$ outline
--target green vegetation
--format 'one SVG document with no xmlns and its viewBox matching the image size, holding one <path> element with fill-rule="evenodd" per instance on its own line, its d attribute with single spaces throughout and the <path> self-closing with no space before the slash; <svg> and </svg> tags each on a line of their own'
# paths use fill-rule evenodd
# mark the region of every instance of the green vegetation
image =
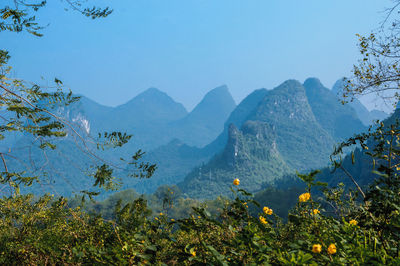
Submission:
<svg viewBox="0 0 400 266">
<path fill-rule="evenodd" d="M 79 207 L 70 208 L 64 198 L 54 199 L 47 195 L 35 201 L 31 196 L 18 196 L 1 199 L 0 204 L 1 221 L 0 226 L 1 246 L 0 261 L 4 264 L 12 263 L 33 264 L 135 264 L 145 265 L 180 264 L 186 265 L 199 264 L 225 265 L 232 264 L 289 264 L 293 265 L 346 264 L 381 264 L 396 265 L 400 263 L 399 228 L 400 185 L 398 171 L 394 171 L 389 159 L 400 146 L 400 141 L 381 148 L 380 156 L 387 159 L 378 167 L 380 178 L 370 186 L 363 199 L 357 192 L 345 192 L 341 187 L 326 189 L 326 184 L 316 181 L 317 171 L 304 175 L 299 175 L 307 188 L 297 195 L 296 205 L 289 213 L 287 222 L 283 223 L 270 204 L 259 205 L 249 193 L 242 189 L 239 181 L 230 186 L 234 200 L 216 200 L 211 208 L 207 208 L 205 203 L 192 202 L 193 212 L 176 215 L 183 218 L 171 218 L 171 213 L 179 199 L 177 188 L 161 188 L 156 195 L 164 199 L 160 213 L 152 213 L 144 197 L 135 197 L 134 193 L 120 194 L 126 204 L 111 198 L 103 204 L 110 206 L 116 204 L 114 211 L 102 217 L 96 214 L 89 215 Z M 324 197 L 320 199 L 312 191 L 320 187 L 324 193 Z M 178 206 L 190 205 L 191 199 L 182 199 L 185 203 L 178 203 Z M 396 140 L 400 131 L 388 132 Z"/>
</svg>

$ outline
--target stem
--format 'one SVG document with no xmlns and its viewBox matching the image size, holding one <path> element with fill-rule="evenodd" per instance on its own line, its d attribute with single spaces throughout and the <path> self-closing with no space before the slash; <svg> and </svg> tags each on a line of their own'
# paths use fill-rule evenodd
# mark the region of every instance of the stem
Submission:
<svg viewBox="0 0 400 266">
<path fill-rule="evenodd" d="M 365 200 L 366 197 L 364 192 L 363 192 L 361 188 L 350 173 L 341 165 L 340 164 L 340 169 L 342 169 L 345 174 L 349 177 L 357 188 L 358 190 L 361 194 L 364 200 Z"/>
<path fill-rule="evenodd" d="M 9 170 L 8 172 L 8 169 L 3 153 L 0 153 L 0 156 L 2 160 L 5 170 L 5 171 L 8 175 Z M 12 184 L 11 185 L 11 181 L 9 178 L 8 182 L 10 189 L 10 193 L 13 195 L 11 196 L 15 196 L 15 195 Z"/>
</svg>

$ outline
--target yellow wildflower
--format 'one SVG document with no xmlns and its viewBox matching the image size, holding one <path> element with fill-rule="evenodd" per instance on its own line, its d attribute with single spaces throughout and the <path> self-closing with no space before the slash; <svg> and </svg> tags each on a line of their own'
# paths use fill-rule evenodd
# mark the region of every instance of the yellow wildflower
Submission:
<svg viewBox="0 0 400 266">
<path fill-rule="evenodd" d="M 191 254 L 194 258 L 196 256 L 196 252 L 194 251 L 192 251 Z"/>
<path fill-rule="evenodd" d="M 320 213 L 321 212 L 317 209 L 313 209 L 313 214 L 316 215 Z"/>
<path fill-rule="evenodd" d="M 240 181 L 238 178 L 234 179 L 233 184 L 233 185 L 238 186 L 240 183 Z"/>
<path fill-rule="evenodd" d="M 268 223 L 266 220 L 263 216 L 260 216 L 259 219 L 261 223 L 266 224 Z"/>
<path fill-rule="evenodd" d="M 311 196 L 310 193 L 304 193 L 299 196 L 299 201 L 301 202 L 305 202 L 309 200 Z"/>
<path fill-rule="evenodd" d="M 337 252 L 337 248 L 336 248 L 335 244 L 331 243 L 333 244 L 330 244 L 327 251 L 329 255 L 330 254 L 331 255 L 336 253 Z"/>
<path fill-rule="evenodd" d="M 349 223 L 350 224 L 355 226 L 359 223 L 357 221 L 353 219 L 354 220 L 350 220 Z"/>
<path fill-rule="evenodd" d="M 174 222 L 175 220 L 176 219 L 171 219 L 171 222 Z"/>
<path fill-rule="evenodd" d="M 322 249 L 322 246 L 319 244 L 314 244 L 312 248 L 312 252 L 315 253 L 320 253 Z"/>
<path fill-rule="evenodd" d="M 273 210 L 267 207 L 265 207 L 264 206 L 263 211 L 266 215 L 272 215 L 273 214 Z"/>
<path fill-rule="evenodd" d="M 158 214 L 161 216 L 164 214 L 161 212 Z"/>
</svg>

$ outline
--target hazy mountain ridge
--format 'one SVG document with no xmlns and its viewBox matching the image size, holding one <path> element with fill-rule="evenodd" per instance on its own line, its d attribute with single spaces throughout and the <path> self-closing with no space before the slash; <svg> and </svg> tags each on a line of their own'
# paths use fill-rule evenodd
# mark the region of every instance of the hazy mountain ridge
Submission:
<svg viewBox="0 0 400 266">
<path fill-rule="evenodd" d="M 318 79 L 314 78 L 308 78 L 303 85 L 305 87 L 308 101 L 317 120 L 322 127 L 333 137 L 335 141 L 341 141 L 351 136 L 356 133 L 359 133 L 367 129 L 359 119 L 355 110 L 351 106 L 340 103 L 331 90 L 324 87 Z"/>
<path fill-rule="evenodd" d="M 275 180 L 291 174 L 296 170 L 302 171 L 324 167 L 328 162 L 336 140 L 350 136 L 356 132 L 342 131 L 336 121 L 349 120 L 353 131 L 359 130 L 362 124 L 358 119 L 356 113 L 351 107 L 341 105 L 336 96 L 327 89 L 316 79 L 308 79 L 303 85 L 295 80 L 288 80 L 272 90 L 260 89 L 254 91 L 236 106 L 226 86 L 222 86 L 210 91 L 196 107 L 189 114 L 185 109 L 166 94 L 156 89 L 150 89 L 140 94 L 125 104 L 114 108 L 100 105 L 84 97 L 76 104 L 63 111 L 66 116 L 81 128 L 82 132 L 88 131 L 93 135 L 106 129 L 134 132 L 132 143 L 119 150 L 118 155 L 131 156 L 138 147 L 146 150 L 145 160 L 158 164 L 158 169 L 151 180 L 138 180 L 124 179 L 124 188 L 134 188 L 141 192 L 152 193 L 160 185 L 181 183 L 185 192 L 194 197 L 207 197 L 221 189 L 221 193 L 233 177 L 240 177 L 249 189 L 254 192 L 263 188 Z M 78 168 L 83 168 L 77 166 L 75 170 L 61 171 L 74 180 L 79 180 L 81 175 Z M 58 140 L 59 144 L 67 156 L 73 157 L 74 149 L 69 149 L 69 143 Z M 205 143 L 210 143 L 202 148 L 192 147 L 191 139 L 200 146 Z M 206 177 L 199 173 L 200 168 L 208 172 Z M 137 117 L 139 110 L 142 106 L 143 116 Z M 85 158 L 79 158 L 79 165 L 85 162 Z M 200 182 L 208 189 L 199 189 Z M 187 141 L 173 138 L 179 136 Z M 154 107 L 160 109 L 153 112 Z M 110 160 L 116 159 L 111 156 Z"/>
<path fill-rule="evenodd" d="M 352 99 L 351 101 L 345 104 L 353 108 L 364 125 L 367 126 L 371 125 L 376 120 L 383 120 L 390 116 L 389 115 L 389 114 L 379 110 L 374 110 L 368 111 L 368 109 L 357 99 Z M 345 80 L 344 78 L 343 78 L 336 81 L 332 88 L 332 92 L 337 96 L 340 101 L 343 99 L 343 91 L 346 85 Z"/>
<path fill-rule="evenodd" d="M 124 187 L 129 188 L 134 187 L 137 192 L 142 193 L 153 193 L 160 185 L 172 185 L 182 181 L 189 172 L 196 166 L 206 162 L 210 159 L 211 154 L 206 153 L 200 148 L 189 146 L 176 138 L 169 143 L 161 146 L 145 154 L 143 160 L 157 164 L 157 169 L 154 174 L 150 179 L 132 179 L 124 181 Z"/>
<path fill-rule="evenodd" d="M 206 164 L 193 170 L 179 185 L 183 191 L 192 197 L 203 198 L 208 198 L 216 193 L 229 194 L 229 186 L 233 179 L 237 177 L 241 179 L 241 186 L 253 192 L 259 190 L 274 181 L 293 174 L 295 170 L 302 171 L 324 167 L 329 161 L 329 156 L 333 150 L 335 142 L 351 136 L 366 128 L 358 118 L 355 111 L 351 107 L 341 105 L 336 96 L 327 89 L 316 79 L 307 79 L 304 86 L 295 80 L 289 80 L 272 90 L 260 90 L 254 92 L 241 102 L 233 112 L 225 125 L 225 130 L 214 143 L 219 141 L 219 146 L 224 142 L 220 141 L 226 132 L 226 125 L 230 122 L 227 141 L 222 153 L 215 156 Z M 344 131 L 338 121 L 350 126 L 351 130 Z M 276 156 L 258 156 L 272 151 L 276 151 Z M 241 130 L 237 129 L 234 123 L 242 124 Z M 243 158 L 236 160 L 239 155 L 245 156 Z M 274 166 L 279 169 L 275 173 Z M 248 105 L 249 101 L 255 105 Z"/>
<path fill-rule="evenodd" d="M 201 101 L 188 115 L 181 119 L 170 123 L 169 125 L 175 132 L 176 137 L 189 145 L 201 147 L 213 141 L 223 129 L 223 125 L 229 115 L 235 109 L 236 104 L 229 91 L 227 86 L 223 85 L 208 92 Z"/>
</svg>

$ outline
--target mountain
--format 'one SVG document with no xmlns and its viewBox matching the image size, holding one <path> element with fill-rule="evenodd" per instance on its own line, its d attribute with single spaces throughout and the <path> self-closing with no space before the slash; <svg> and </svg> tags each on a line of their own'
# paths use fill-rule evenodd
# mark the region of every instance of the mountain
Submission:
<svg viewBox="0 0 400 266">
<path fill-rule="evenodd" d="M 343 159 L 342 165 L 346 170 L 356 181 L 364 190 L 379 176 L 372 171 L 378 168 L 383 161 L 376 158 L 372 159 L 372 158 L 368 153 L 372 152 L 372 147 L 376 145 L 377 141 L 372 138 L 366 141 L 369 148 L 369 151 L 363 151 L 359 148 L 354 149 L 354 161 L 351 155 L 346 155 Z M 318 179 L 321 181 L 327 182 L 331 187 L 336 186 L 340 183 L 344 183 L 347 188 L 351 188 L 355 189 L 354 183 L 351 180 L 345 173 L 342 169 L 338 169 L 335 171 L 333 173 L 331 167 L 326 167 L 320 172 Z M 390 128 L 390 125 L 396 124 L 396 120 L 400 119 L 400 109 L 396 109 L 394 113 L 384 120 L 383 121 L 385 127 Z"/>
<path fill-rule="evenodd" d="M 149 88 L 126 103 L 116 107 L 111 113 L 117 124 L 117 126 L 126 125 L 124 126 L 135 125 L 141 123 L 174 121 L 182 118 L 187 115 L 187 111 L 182 104 L 176 102 L 169 96 L 165 93 L 155 88 Z"/>
<path fill-rule="evenodd" d="M 351 107 L 341 105 L 335 95 L 321 84 L 318 79 L 310 78 L 302 84 L 294 80 L 288 80 L 272 90 L 261 89 L 254 91 L 236 106 L 226 86 L 216 88 L 207 93 L 199 104 L 189 114 L 185 108 L 166 94 L 154 88 L 145 91 L 123 105 L 114 108 L 100 105 L 84 97 L 77 103 L 58 110 L 58 114 L 73 122 L 82 134 L 96 136 L 98 132 L 119 130 L 134 134 L 132 142 L 105 157 L 113 163 L 119 163 L 118 158 L 131 156 L 138 148 L 147 151 L 143 160 L 158 164 L 155 174 L 150 180 L 124 179 L 124 188 L 135 188 L 138 192 L 152 193 L 159 185 L 180 183 L 181 188 L 190 196 L 201 198 L 207 198 L 214 194 L 229 193 L 229 186 L 235 177 L 240 178 L 244 186 L 251 191 L 256 192 L 285 177 L 293 174 L 295 170 L 305 171 L 322 167 L 327 164 L 335 142 L 356 132 L 364 127 Z M 89 173 L 94 159 L 75 155 L 80 152 L 74 145 L 76 140 L 69 136 L 56 141 L 62 154 L 50 151 L 47 157 L 56 167 L 52 167 L 43 158 L 41 149 L 33 149 L 28 153 L 22 154 L 23 161 L 29 162 L 31 158 L 39 158 L 40 163 L 44 164 L 50 181 L 55 181 L 65 195 L 73 190 L 69 184 L 77 184 L 78 190 L 85 188 L 91 183 L 85 181 L 83 172 Z M 18 145 L 26 145 L 33 140 L 28 138 L 18 142 Z M 34 172 L 39 171 L 40 167 L 34 166 Z"/>
<path fill-rule="evenodd" d="M 107 130 L 114 130 L 123 131 L 133 135 L 135 139 L 124 148 L 127 154 L 132 150 L 140 148 L 146 150 L 150 150 L 167 143 L 173 139 L 167 127 L 168 123 L 182 118 L 186 116 L 187 112 L 183 105 L 176 102 L 165 93 L 154 88 L 150 88 L 126 103 L 115 108 L 104 117 L 107 126 Z"/>
<path fill-rule="evenodd" d="M 258 191 L 286 176 L 293 174 L 294 170 L 303 171 L 322 167 L 327 164 L 335 142 L 328 132 L 319 124 L 313 113 L 306 94 L 306 90 L 299 81 L 289 80 L 272 90 L 260 90 L 253 93 L 251 97 L 246 98 L 231 114 L 230 121 L 242 124 L 239 131 L 234 123 L 230 123 L 227 141 L 223 151 L 211 159 L 208 163 L 197 168 L 187 175 L 184 181 L 179 185 L 184 192 L 191 197 L 200 198 L 207 198 L 221 194 L 229 195 L 229 186 L 234 178 L 240 178 L 242 187 L 253 192 Z"/>
<path fill-rule="evenodd" d="M 252 192 L 258 191 L 284 176 L 292 171 L 283 160 L 277 149 L 275 132 L 272 127 L 265 123 L 258 121 L 247 121 L 239 131 L 232 123 L 229 129 L 229 135 L 227 144 L 222 153 L 216 156 L 206 164 L 195 169 L 187 176 L 183 182 L 178 185 L 189 197 L 196 198 L 215 198 L 216 195 L 229 195 L 232 182 L 237 176 L 241 181 L 241 188 L 245 189 Z"/>
<path fill-rule="evenodd" d="M 354 99 L 346 104 L 344 104 L 353 108 L 357 114 L 357 115 L 362 122 L 365 126 L 368 126 L 372 124 L 374 120 L 382 120 L 388 117 L 390 115 L 382 111 L 380 111 L 374 110 L 370 112 L 358 99 Z M 342 99 L 344 87 L 345 87 L 345 79 L 343 78 L 336 81 L 336 82 L 332 88 L 332 92 L 340 99 L 338 100 Z"/>
<path fill-rule="evenodd" d="M 389 117 L 389 114 L 383 111 L 374 109 L 370 111 L 371 118 L 373 121 L 378 120 L 382 121 Z"/>
<path fill-rule="evenodd" d="M 359 133 L 365 130 L 366 128 L 360 120 L 352 107 L 348 105 L 342 105 L 332 91 L 324 87 L 318 79 L 314 78 L 310 78 L 305 81 L 303 85 L 306 90 L 307 98 L 315 117 L 320 125 L 333 137 L 335 141 L 341 141 L 351 136 L 356 133 Z"/>
<path fill-rule="evenodd" d="M 255 121 L 260 121 L 270 124 L 277 134 L 277 148 L 280 153 L 289 166 L 300 171 L 313 168 L 318 168 L 326 164 L 329 160 L 329 156 L 335 142 L 326 130 L 319 124 L 314 115 L 308 101 L 305 88 L 297 81 L 293 80 L 289 80 L 272 90 L 271 89 L 257 107 L 247 119 Z"/>
<path fill-rule="evenodd" d="M 224 128 L 221 134 L 212 142 L 208 145 L 204 147 L 205 152 L 209 154 L 214 154 L 221 151 L 225 146 L 227 142 L 229 129 L 230 125 L 233 124 L 237 127 L 240 128 L 246 120 L 247 118 L 257 105 L 260 103 L 267 93 L 267 89 L 259 89 L 254 91 L 242 100 L 237 107 L 233 110 L 224 124 Z"/>
<path fill-rule="evenodd" d="M 147 90 L 126 103 L 115 108 L 103 106 L 83 96 L 78 102 L 52 110 L 73 124 L 79 134 L 91 142 L 90 137 L 97 137 L 98 133 L 114 131 L 121 131 L 133 134 L 132 140 L 122 148 L 107 152 L 97 151 L 97 155 L 114 164 L 118 164 L 120 156 L 128 159 L 139 149 L 147 151 L 144 160 L 159 164 L 153 179 L 144 181 L 133 180 L 124 178 L 125 186 L 135 186 L 140 192 L 153 192 L 160 184 L 174 184 L 178 182 L 197 165 L 208 160 L 213 155 L 205 153 L 198 148 L 190 146 L 177 139 L 178 136 L 191 144 L 203 145 L 207 144 L 217 136 L 223 129 L 223 124 L 231 111 L 235 108 L 235 104 L 226 86 L 222 86 L 208 92 L 203 99 L 189 114 L 182 105 L 176 102 L 165 93 L 153 88 Z M 85 176 L 93 164 L 91 156 L 77 156 L 82 147 L 78 148 L 76 144 L 81 142 L 70 133 L 68 137 L 55 140 L 59 149 L 55 151 L 46 151 L 46 157 L 41 149 L 33 148 L 28 153 L 20 148 L 31 145 L 33 140 L 30 136 L 21 134 L 18 138 L 7 137 L 8 142 L 2 141 L 4 152 L 12 146 L 12 154 L 29 163 L 32 157 L 38 161 L 37 165 L 29 166 L 28 171 L 35 174 L 41 169 L 45 171 L 50 184 L 47 188 L 56 187 L 65 195 L 69 195 L 74 189 L 64 181 L 69 180 L 71 184 L 77 184 L 78 190 L 87 189 L 88 181 L 92 179 Z M 22 164 L 18 164 L 18 169 L 23 169 Z M 37 185 L 32 191 L 39 190 Z M 60 162 L 67 162 L 64 167 Z M 95 150 L 94 145 L 88 145 Z M 41 188 L 46 186 L 42 184 Z"/>
<path fill-rule="evenodd" d="M 196 166 L 200 165 L 206 162 L 210 159 L 211 155 L 203 152 L 200 148 L 189 146 L 178 139 L 174 139 L 169 143 L 159 147 L 145 154 L 143 160 L 146 161 L 157 164 L 157 168 L 153 176 L 149 179 L 134 179 L 124 180 L 124 187 L 129 188 L 133 188 L 140 193 L 153 193 L 159 186 L 176 184 L 182 181 L 187 174 Z"/>
<path fill-rule="evenodd" d="M 132 185 L 137 191 L 150 193 L 155 191 L 158 185 L 163 184 L 176 184 L 182 181 L 187 174 L 194 168 L 209 161 L 212 156 L 221 152 L 224 148 L 228 139 L 229 125 L 233 123 L 236 127 L 241 127 L 247 117 L 263 98 L 268 90 L 263 89 L 255 91 L 246 97 L 230 114 L 225 123 L 223 132 L 210 144 L 202 148 L 191 147 L 176 139 L 165 145 L 159 147 L 145 155 L 145 159 L 156 163 L 158 167 L 153 176 L 150 180 L 133 181 Z M 207 103 L 214 102 L 216 104 L 221 101 L 212 100 L 216 95 L 224 96 L 219 98 L 228 98 L 226 87 L 219 87 L 205 96 L 202 102 Z M 200 112 L 194 110 L 201 110 L 205 104 L 200 105 L 193 110 L 194 114 L 190 117 L 198 117 Z M 188 131 L 187 135 L 196 134 Z M 209 120 L 213 120 L 211 112 Z M 217 113 L 220 111 L 216 110 L 212 113 Z M 228 105 L 232 106 L 233 101 Z"/>
<path fill-rule="evenodd" d="M 181 119 L 173 122 L 169 125 L 176 134 L 174 136 L 189 145 L 201 147 L 208 144 L 218 136 L 222 132 L 224 123 L 234 108 L 235 109 L 236 105 L 226 85 L 215 88 L 208 92 L 201 101 L 188 115 Z"/>
</svg>

